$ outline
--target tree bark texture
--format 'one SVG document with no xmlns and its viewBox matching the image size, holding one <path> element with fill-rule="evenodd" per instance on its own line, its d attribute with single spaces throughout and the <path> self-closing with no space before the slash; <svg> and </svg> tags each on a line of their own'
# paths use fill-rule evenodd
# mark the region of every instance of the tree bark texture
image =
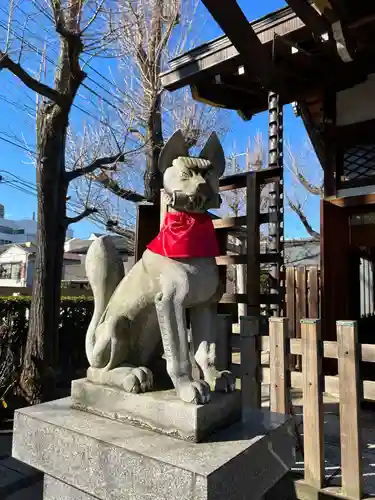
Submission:
<svg viewBox="0 0 375 500">
<path fill-rule="evenodd" d="M 57 361 L 57 350 L 60 304 L 60 297 L 63 257 L 66 228 L 64 221 L 66 207 L 67 185 L 64 175 L 65 140 L 68 122 L 66 112 L 61 110 L 59 106 L 50 103 L 42 105 L 38 113 L 38 147 L 37 168 L 38 214 L 37 248 L 33 284 L 28 337 L 21 380 L 21 387 L 30 403 L 37 403 L 54 396 L 54 371 Z"/>
<path fill-rule="evenodd" d="M 65 170 L 65 150 L 69 116 L 70 110 L 79 87 L 85 76 L 80 67 L 79 58 L 83 48 L 78 24 L 79 14 L 76 10 L 80 4 L 72 1 L 72 6 L 68 16 L 62 14 L 58 3 L 55 8 L 56 30 L 60 36 L 60 56 L 55 72 L 54 90 L 62 97 L 58 101 L 44 100 L 37 111 L 37 162 L 36 167 L 38 199 L 38 225 L 36 247 L 36 258 L 34 274 L 28 336 L 20 382 L 20 388 L 29 403 L 33 404 L 54 398 L 55 388 L 55 373 L 57 362 L 57 350 L 60 313 L 61 286 L 64 246 L 67 226 L 66 203 L 69 179 Z"/>
<path fill-rule="evenodd" d="M 147 125 L 146 136 L 147 147 L 146 148 L 146 166 L 144 180 L 145 198 L 149 201 L 157 205 L 160 205 L 160 192 L 163 180 L 158 168 L 158 162 L 161 150 L 164 143 L 163 138 L 162 127 L 161 106 L 160 97 L 156 97 L 154 105 L 150 109 L 150 113 Z"/>
</svg>

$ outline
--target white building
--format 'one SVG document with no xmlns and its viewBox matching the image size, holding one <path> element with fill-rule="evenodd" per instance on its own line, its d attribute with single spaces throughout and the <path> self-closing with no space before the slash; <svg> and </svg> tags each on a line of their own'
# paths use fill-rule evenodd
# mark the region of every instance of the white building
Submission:
<svg viewBox="0 0 375 500">
<path fill-rule="evenodd" d="M 12 243 L 0 245 L 0 287 L 24 287 L 31 288 L 35 269 L 35 259 L 36 247 L 34 242 L 24 242 L 20 243 Z M 82 240 L 75 237 L 65 242 L 62 278 L 64 283 L 86 285 L 87 281 L 85 270 L 85 261 L 87 250 L 94 240 L 100 236 L 93 233 L 88 240 Z M 116 247 L 123 260 L 125 273 L 130 269 L 134 263 L 133 250 L 134 240 L 133 233 L 129 233 L 129 238 L 124 238 L 120 236 L 111 235 L 114 241 Z"/>
<path fill-rule="evenodd" d="M 22 244 L 11 244 L 3 247 L 0 256 L 0 287 L 26 287 L 31 286 L 35 260 L 35 246 L 30 243 L 26 243 Z"/>
<path fill-rule="evenodd" d="M 3 205 L 0 205 L 0 245 L 16 243 L 16 244 L 29 242 L 33 243 L 36 241 L 37 227 L 37 222 L 34 217 L 30 219 L 12 220 L 4 218 L 5 214 L 5 210 Z M 67 232 L 67 238 L 73 238 L 73 231 L 69 229 Z"/>
<path fill-rule="evenodd" d="M 28 243 L 12 244 L 6 245 L 0 248 L 0 287 L 24 287 L 31 288 L 34 274 L 35 264 L 36 247 L 33 243 L 27 242 Z M 80 255 L 65 253 L 63 263 L 63 278 L 74 270 L 76 273 L 78 268 L 82 267 Z"/>
</svg>

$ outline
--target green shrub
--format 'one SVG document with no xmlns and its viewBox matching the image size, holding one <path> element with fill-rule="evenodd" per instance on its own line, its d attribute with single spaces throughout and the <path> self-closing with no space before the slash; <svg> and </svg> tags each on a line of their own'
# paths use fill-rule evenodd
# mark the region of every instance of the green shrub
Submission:
<svg viewBox="0 0 375 500">
<path fill-rule="evenodd" d="M 63 297 L 61 301 L 59 336 L 58 343 L 58 361 L 55 370 L 59 386 L 69 384 L 72 379 L 82 374 L 87 367 L 87 362 L 85 354 L 85 336 L 93 311 L 93 297 Z M 17 376 L 22 365 L 24 349 L 26 344 L 28 327 L 28 319 L 31 297 L 18 296 L 0 297 L 0 400 L 5 391 Z"/>
</svg>

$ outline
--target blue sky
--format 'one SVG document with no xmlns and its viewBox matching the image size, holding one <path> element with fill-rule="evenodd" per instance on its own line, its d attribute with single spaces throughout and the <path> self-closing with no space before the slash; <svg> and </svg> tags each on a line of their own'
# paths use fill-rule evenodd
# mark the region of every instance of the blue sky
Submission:
<svg viewBox="0 0 375 500">
<path fill-rule="evenodd" d="M 22 83 L 3 70 L 0 74 L 1 83 L 0 90 L 1 107 L 0 120 L 0 140 L 2 155 L 0 173 L 7 182 L 0 182 L 0 203 L 5 204 L 6 218 L 31 218 L 36 209 L 36 198 L 32 194 L 35 183 L 35 171 L 30 156 L 25 149 L 35 152 L 35 121 L 32 116 L 35 108 L 35 94 L 24 87 Z M 225 139 L 224 146 L 227 151 L 233 150 L 234 144 L 238 152 L 245 150 L 249 139 L 255 136 L 260 130 L 267 139 L 267 114 L 263 113 L 255 117 L 249 122 L 244 122 L 232 111 L 230 119 L 230 130 Z M 33 18 L 28 25 L 29 32 L 24 33 L 30 45 L 30 51 L 25 50 L 22 61 L 24 68 L 32 72 L 38 71 L 40 59 L 36 60 L 31 47 L 43 47 L 43 39 L 48 38 L 48 50 L 47 73 L 53 68 L 48 62 L 57 57 L 49 33 L 51 27 L 46 24 L 41 26 L 39 18 Z M 306 147 L 307 137 L 301 120 L 295 117 L 290 106 L 284 108 L 284 137 L 294 151 L 299 152 Z M 77 131 L 86 124 L 95 122 L 97 104 L 93 96 L 82 90 L 76 103 L 80 109 L 76 108 L 72 111 L 71 122 Z M 263 0 L 259 2 L 242 0 L 238 2 L 249 20 L 254 20 L 272 11 L 285 6 L 284 2 L 277 0 Z M 206 41 L 222 34 L 215 22 L 206 14 L 204 6 L 200 5 L 197 15 L 203 15 L 207 19 L 199 35 L 200 41 Z M 306 236 L 294 214 L 286 210 L 286 237 Z M 112 72 L 116 72 L 116 64 L 107 59 L 91 60 L 90 66 L 109 79 Z M 319 201 L 314 199 L 307 199 L 305 207 L 307 215 L 315 228 L 319 228 Z M 104 231 L 87 220 L 71 226 L 76 237 L 87 237 L 91 231 Z M 103 89 L 109 89 L 109 85 L 88 67 L 87 72 L 93 80 L 89 82 L 91 87 L 108 98 Z M 4 48 L 6 17 L 4 10 L 4 2 L 0 4 L 0 47 Z M 306 168 L 312 175 L 313 181 L 318 175 L 319 168 L 315 156 L 309 153 Z M 286 172 L 286 191 L 292 194 L 296 191 L 303 200 L 306 194 L 291 182 L 291 176 Z M 12 174 L 24 179 L 27 184 L 17 184 L 18 190 L 8 182 L 15 179 Z M 14 33 L 20 33 L 22 29 L 21 21 L 15 16 L 13 27 Z M 28 9 L 27 0 L 20 3 L 23 13 Z M 53 76 L 47 74 L 47 81 Z"/>
</svg>

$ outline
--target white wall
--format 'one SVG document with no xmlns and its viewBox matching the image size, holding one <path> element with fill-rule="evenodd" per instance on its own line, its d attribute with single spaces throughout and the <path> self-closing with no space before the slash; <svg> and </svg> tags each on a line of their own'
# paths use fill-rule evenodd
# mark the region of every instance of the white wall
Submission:
<svg viewBox="0 0 375 500">
<path fill-rule="evenodd" d="M 336 123 L 338 126 L 342 126 L 365 121 L 375 118 L 375 74 L 371 74 L 366 81 L 353 87 L 337 93 L 336 100 Z"/>
</svg>

